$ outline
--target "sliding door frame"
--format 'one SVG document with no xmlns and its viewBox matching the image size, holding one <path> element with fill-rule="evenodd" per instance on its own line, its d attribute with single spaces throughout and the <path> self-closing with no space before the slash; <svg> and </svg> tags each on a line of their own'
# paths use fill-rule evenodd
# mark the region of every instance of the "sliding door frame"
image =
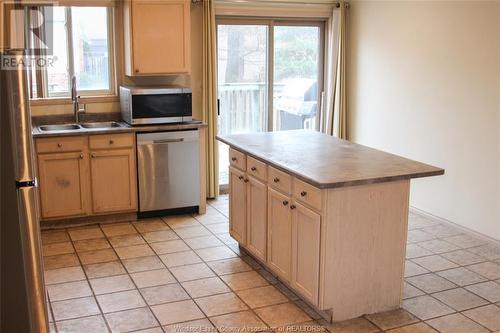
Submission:
<svg viewBox="0 0 500 333">
<path fill-rule="evenodd" d="M 216 16 L 216 25 L 266 25 L 268 30 L 267 39 L 266 71 L 267 79 L 267 131 L 274 131 L 274 107 L 273 103 L 274 81 L 274 26 L 296 26 L 319 27 L 319 33 L 318 68 L 318 82 L 317 111 L 315 130 L 320 130 L 320 123 L 323 116 L 322 99 L 324 88 L 325 60 L 325 42 L 326 34 L 325 32 L 327 20 L 323 19 L 313 20 L 309 18 L 305 19 L 301 18 L 265 18 L 251 17 L 229 16 Z"/>
</svg>

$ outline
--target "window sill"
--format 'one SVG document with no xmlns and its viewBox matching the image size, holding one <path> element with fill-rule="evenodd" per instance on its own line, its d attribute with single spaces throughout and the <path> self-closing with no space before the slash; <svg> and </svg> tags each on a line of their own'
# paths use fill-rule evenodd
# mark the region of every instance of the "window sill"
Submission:
<svg viewBox="0 0 500 333">
<path fill-rule="evenodd" d="M 68 97 L 58 97 L 54 98 L 34 99 L 30 99 L 30 104 L 34 106 L 55 105 L 59 105 L 72 104 L 72 100 Z M 119 97 L 116 95 L 107 95 L 105 96 L 93 96 L 81 97 L 79 101 L 80 105 L 81 104 L 108 103 L 119 102 Z"/>
</svg>

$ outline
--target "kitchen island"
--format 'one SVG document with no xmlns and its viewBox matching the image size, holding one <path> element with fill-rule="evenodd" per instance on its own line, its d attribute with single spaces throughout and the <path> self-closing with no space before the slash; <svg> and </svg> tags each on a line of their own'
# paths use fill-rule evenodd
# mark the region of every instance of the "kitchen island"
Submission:
<svg viewBox="0 0 500 333">
<path fill-rule="evenodd" d="M 216 138 L 230 146 L 229 208 L 230 232 L 239 244 L 310 304 L 328 314 L 332 322 L 399 308 L 402 299 L 409 202 L 410 178 L 442 175 L 445 170 L 312 131 L 297 130 L 224 136 Z"/>
</svg>

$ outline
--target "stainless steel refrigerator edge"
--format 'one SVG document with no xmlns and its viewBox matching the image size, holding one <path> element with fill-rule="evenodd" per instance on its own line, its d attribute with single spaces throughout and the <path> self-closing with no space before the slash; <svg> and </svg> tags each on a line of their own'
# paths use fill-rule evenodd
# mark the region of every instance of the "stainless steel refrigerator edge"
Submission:
<svg viewBox="0 0 500 333">
<path fill-rule="evenodd" d="M 14 70 L 0 70 L 1 136 L 1 218 L 2 242 L 1 246 L 2 258 L 2 282 L 1 332 L 25 332 L 48 333 L 47 313 L 40 242 L 40 233 L 35 172 L 33 157 L 33 144 L 28 90 L 26 72 L 22 67 Z M 0 54 L 0 58 L 4 56 L 20 58 L 24 56 L 22 50 L 11 50 Z"/>
</svg>

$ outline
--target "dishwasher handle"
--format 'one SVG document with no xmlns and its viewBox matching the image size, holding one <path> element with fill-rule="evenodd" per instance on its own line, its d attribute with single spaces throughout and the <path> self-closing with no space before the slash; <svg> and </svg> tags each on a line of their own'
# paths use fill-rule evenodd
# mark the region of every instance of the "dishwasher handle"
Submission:
<svg viewBox="0 0 500 333">
<path fill-rule="evenodd" d="M 184 140 L 184 138 L 177 138 L 175 139 L 167 139 L 153 140 L 153 144 L 161 144 L 168 143 L 183 142 Z"/>
</svg>

